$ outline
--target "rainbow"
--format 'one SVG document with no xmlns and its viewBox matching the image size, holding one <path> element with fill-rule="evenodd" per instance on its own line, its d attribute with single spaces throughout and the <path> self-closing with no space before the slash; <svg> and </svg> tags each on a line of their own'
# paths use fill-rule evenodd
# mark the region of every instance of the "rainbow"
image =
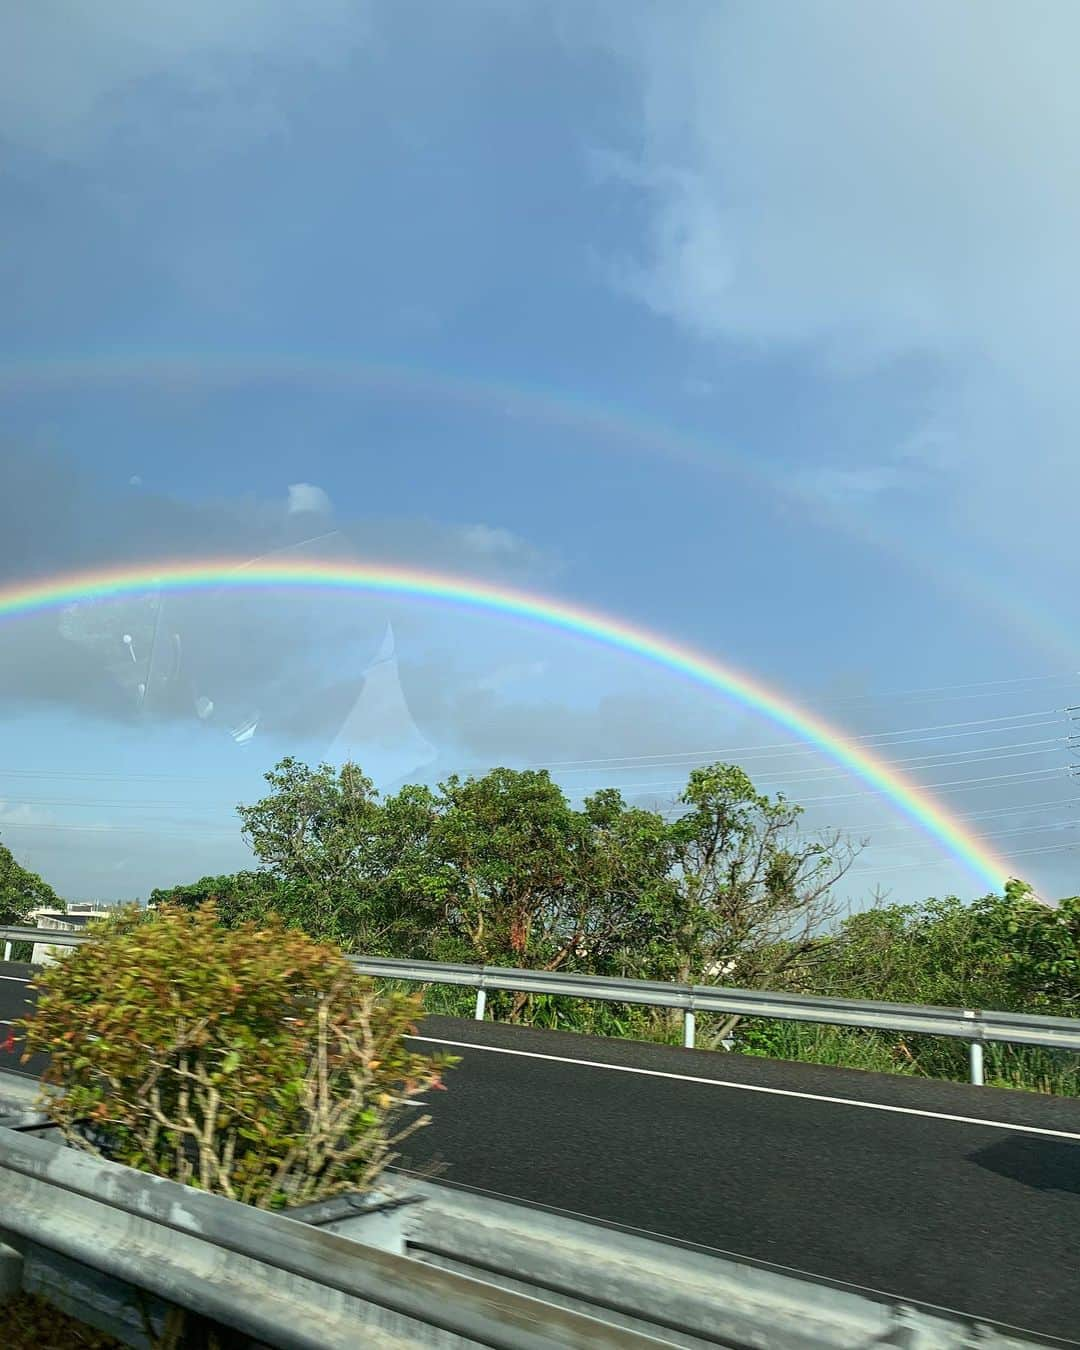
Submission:
<svg viewBox="0 0 1080 1350">
<path fill-rule="evenodd" d="M 937 589 L 944 587 L 997 625 L 1006 624 L 1024 644 L 1036 646 L 1071 671 L 1076 647 L 1068 623 L 1035 595 L 1022 593 L 1005 573 L 987 581 L 985 557 L 977 569 L 942 572 L 937 558 L 899 532 L 889 531 L 883 521 L 839 504 L 832 505 L 796 475 L 769 471 L 751 456 L 712 436 L 605 400 L 531 382 L 427 368 L 411 363 L 375 361 L 361 355 L 295 351 L 193 351 L 151 352 L 121 349 L 105 353 L 0 357 L 0 393 L 9 397 L 51 396 L 58 390 L 127 391 L 134 385 L 172 393 L 223 391 L 271 386 L 432 399 L 515 421 L 530 420 L 588 440 L 588 450 L 664 460 L 698 473 L 735 478 L 765 501 L 790 502 L 819 527 L 847 535 Z"/>
<path fill-rule="evenodd" d="M 11 619 L 78 601 L 106 601 L 149 591 L 189 591 L 224 586 L 247 589 L 312 588 L 401 597 L 505 616 L 558 630 L 640 657 L 730 698 L 794 733 L 881 793 L 994 892 L 1002 889 L 1011 872 L 983 841 L 953 817 L 925 790 L 909 781 L 837 729 L 749 675 L 741 673 L 692 648 L 626 622 L 565 601 L 468 578 L 385 564 L 361 564 L 308 560 L 295 561 L 206 559 L 90 570 L 17 583 L 0 589 L 0 619 Z"/>
</svg>

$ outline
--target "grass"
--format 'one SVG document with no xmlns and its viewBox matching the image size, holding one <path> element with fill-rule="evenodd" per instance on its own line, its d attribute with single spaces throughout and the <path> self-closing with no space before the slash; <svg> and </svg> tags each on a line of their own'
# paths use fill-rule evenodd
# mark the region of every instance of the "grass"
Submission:
<svg viewBox="0 0 1080 1350">
<path fill-rule="evenodd" d="M 773 1058 L 963 1082 L 970 1081 L 968 1044 L 951 1038 L 901 1034 L 815 1024 L 772 1022 L 745 1023 L 739 1028 L 741 1052 Z M 989 1042 L 984 1046 L 984 1079 L 988 1085 L 1070 1097 L 1080 1096 L 1080 1056 L 1061 1051 Z"/>
<path fill-rule="evenodd" d="M 86 1326 L 34 1295 L 19 1294 L 5 1302 L 0 1302 L 0 1344 L 7 1350 L 115 1350 L 121 1350 L 122 1343 L 110 1336 Z"/>
</svg>

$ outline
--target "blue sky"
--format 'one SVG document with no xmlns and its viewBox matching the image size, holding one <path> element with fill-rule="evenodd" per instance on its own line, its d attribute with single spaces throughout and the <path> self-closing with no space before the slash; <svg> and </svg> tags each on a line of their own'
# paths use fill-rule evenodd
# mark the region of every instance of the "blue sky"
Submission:
<svg viewBox="0 0 1080 1350">
<path fill-rule="evenodd" d="M 1070 3 L 730 5 L 326 0 L 191 4 L 153 12 L 130 0 L 96 11 L 62 2 L 21 7 L 0 63 L 4 303 L 0 326 L 0 580 L 100 562 L 280 550 L 405 562 L 553 592 L 690 643 L 775 686 L 873 744 L 979 826 L 1048 895 L 1077 891 L 1068 707 L 1077 697 L 1074 501 L 1080 484 L 1077 382 L 1080 97 L 1069 64 L 1080 22 Z M 177 689 L 134 693 L 153 626 L 137 605 L 27 620 L 0 630 L 0 837 L 72 896 L 125 896 L 244 862 L 231 805 L 258 793 L 261 772 L 286 751 L 314 760 L 348 746 L 383 784 L 505 764 L 557 763 L 569 789 L 619 782 L 630 796 L 665 802 L 696 756 L 732 749 L 764 786 L 812 802 L 808 824 L 841 826 L 871 840 L 849 885 L 856 904 L 878 883 L 901 899 L 976 883 L 864 786 L 796 747 L 762 752 L 788 735 L 636 661 L 515 625 L 411 604 L 224 596 L 169 600 L 163 627 L 183 638 Z M 397 670 L 369 671 L 391 625 Z M 255 718 L 256 734 L 241 746 L 229 735 Z"/>
</svg>

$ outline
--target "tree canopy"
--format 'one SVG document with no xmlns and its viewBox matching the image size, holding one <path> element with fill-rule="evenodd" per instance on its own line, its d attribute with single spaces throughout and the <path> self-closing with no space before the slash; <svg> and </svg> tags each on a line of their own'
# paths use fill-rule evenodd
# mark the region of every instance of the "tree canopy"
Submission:
<svg viewBox="0 0 1080 1350">
<path fill-rule="evenodd" d="M 952 896 L 851 911 L 842 880 L 861 846 L 838 833 L 812 834 L 802 828 L 800 808 L 783 797 L 760 793 L 742 768 L 722 763 L 695 769 L 669 811 L 630 806 L 616 789 L 601 790 L 575 805 L 545 771 L 498 768 L 479 776 L 451 776 L 435 787 L 411 785 L 383 798 L 355 764 L 310 766 L 285 758 L 266 777 L 268 793 L 237 811 L 257 860 L 256 869 L 153 893 L 151 899 L 198 907 L 210 899 L 229 926 L 277 913 L 285 925 L 366 953 L 932 1004 L 1069 1014 L 1080 1004 L 1080 897 L 1044 905 L 1022 881 L 969 903 Z M 746 1051 L 782 1055 L 965 1077 L 964 1046 L 939 1039 L 757 1021 L 741 1025 L 738 1044 Z M 678 1034 L 672 1016 L 663 1012 L 496 994 L 489 1000 L 497 1016 L 546 1018 L 551 1024 L 634 1035 Z M 991 1046 L 1000 1082 L 1072 1083 L 1076 1075 L 1051 1060 Z M 699 1016 L 700 1044 L 729 1044 L 738 1019 Z"/>
<path fill-rule="evenodd" d="M 546 771 L 497 768 L 481 776 L 451 776 L 435 788 L 412 784 L 383 799 L 355 764 L 310 766 L 287 757 L 265 776 L 270 791 L 257 802 L 237 808 L 259 869 L 155 892 L 150 900 L 196 905 L 212 897 L 227 923 L 277 912 L 287 923 L 369 953 L 689 980 L 755 983 L 779 977 L 812 957 L 823 940 L 821 928 L 839 906 L 833 890 L 858 849 L 838 835 L 809 838 L 799 832 L 799 808 L 758 792 L 742 769 L 720 764 L 694 771 L 672 814 L 629 806 L 618 791 L 604 788 L 575 807 Z"/>
<path fill-rule="evenodd" d="M 32 910 L 42 907 L 65 909 L 64 903 L 48 883 L 37 874 L 20 865 L 6 846 L 0 842 L 0 924 L 24 924 Z"/>
</svg>

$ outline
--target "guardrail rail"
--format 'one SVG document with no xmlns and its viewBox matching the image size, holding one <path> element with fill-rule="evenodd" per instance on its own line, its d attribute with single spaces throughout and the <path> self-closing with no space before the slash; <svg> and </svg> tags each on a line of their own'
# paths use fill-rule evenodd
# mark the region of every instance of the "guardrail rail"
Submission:
<svg viewBox="0 0 1080 1350">
<path fill-rule="evenodd" d="M 370 1215 L 361 1215 L 347 1195 L 289 1214 L 263 1211 L 66 1147 L 43 1120 L 0 1121 L 0 1302 L 24 1288 L 139 1350 L 160 1344 L 170 1308 L 188 1309 L 208 1332 L 222 1325 L 240 1333 L 242 1343 L 302 1350 L 421 1350 L 466 1350 L 645 1350 L 649 1348 L 799 1350 L 1030 1350 L 1073 1342 L 761 1262 L 405 1174 L 397 1176 L 408 1219 L 399 1251 L 382 1250 L 371 1242 Z"/>
<path fill-rule="evenodd" d="M 82 1153 L 59 1143 L 0 1126 L 0 1266 L 28 1259 L 27 1244 L 60 1255 L 76 1274 L 80 1267 L 236 1330 L 264 1345 L 309 1350 L 350 1350 L 361 1343 L 385 1350 L 424 1345 L 475 1345 L 511 1350 L 641 1350 L 661 1345 L 656 1338 L 463 1275 L 367 1246 L 282 1215 L 260 1210 Z"/>
<path fill-rule="evenodd" d="M 375 978 L 422 984 L 465 987 L 476 989 L 475 1019 L 484 1020 L 488 990 L 541 994 L 660 1007 L 683 1011 L 684 1047 L 695 1047 L 697 1013 L 703 1012 L 935 1035 L 964 1040 L 969 1044 L 970 1082 L 983 1084 L 983 1046 L 990 1041 L 1080 1052 L 1080 1019 L 1074 1018 L 845 999 L 637 979 L 571 974 L 512 968 L 350 955 L 348 960 L 359 973 Z M 0 925 L 0 940 L 30 942 L 45 946 L 78 946 L 92 938 L 86 934 Z"/>
</svg>

